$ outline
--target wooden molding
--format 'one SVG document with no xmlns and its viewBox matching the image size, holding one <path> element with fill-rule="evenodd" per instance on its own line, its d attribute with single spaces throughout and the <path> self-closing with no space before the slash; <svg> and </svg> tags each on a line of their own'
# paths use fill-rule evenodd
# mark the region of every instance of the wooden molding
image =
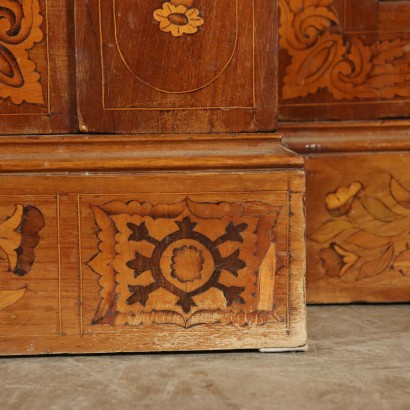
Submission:
<svg viewBox="0 0 410 410">
<path fill-rule="evenodd" d="M 154 139 L 150 136 L 103 135 L 37 136 L 1 137 L 0 142 L 0 172 L 42 172 L 59 171 L 158 170 L 228 169 L 240 169 L 301 167 L 304 161 L 297 155 L 281 146 L 279 134 L 243 134 L 237 135 L 219 134 L 217 135 L 203 135 L 187 136 L 177 135 L 165 136 Z"/>
<path fill-rule="evenodd" d="M 313 122 L 291 123 L 280 123 L 279 129 L 283 136 L 283 144 L 296 152 L 303 154 L 347 152 L 384 151 L 403 151 L 410 150 L 410 122 L 407 120 L 391 120 L 387 121 L 338 122 Z"/>
</svg>

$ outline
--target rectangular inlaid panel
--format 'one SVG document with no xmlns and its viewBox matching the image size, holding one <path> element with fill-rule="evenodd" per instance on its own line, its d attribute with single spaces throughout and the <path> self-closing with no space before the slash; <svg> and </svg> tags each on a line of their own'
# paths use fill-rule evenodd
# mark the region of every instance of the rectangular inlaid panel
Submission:
<svg viewBox="0 0 410 410">
<path fill-rule="evenodd" d="M 80 127 L 82 132 L 112 132 L 163 133 L 245 131 L 273 130 L 276 125 L 276 85 L 277 81 L 276 52 L 276 0 L 176 0 L 166 1 L 128 0 L 92 0 L 78 3 L 76 8 L 77 30 L 77 65 Z"/>
<path fill-rule="evenodd" d="M 0 0 L 0 134 L 11 134 L 58 133 L 76 131 L 74 65 L 74 53 L 69 57 L 69 49 L 73 50 L 73 6 L 66 0 Z"/>
<path fill-rule="evenodd" d="M 57 196 L 11 195 L 0 195 L 0 202 L 0 345 L 4 344 L 2 338 L 9 337 L 11 333 L 16 337 L 21 336 L 41 337 L 61 334 L 60 318 L 60 277 L 58 247 L 58 223 L 57 219 L 58 201 Z"/>
<path fill-rule="evenodd" d="M 284 120 L 345 120 L 408 117 L 410 113 L 410 1 L 348 0 L 304 0 L 298 1 L 280 0 L 279 79 L 280 117 Z"/>
<path fill-rule="evenodd" d="M 0 286 L 1 345 L 0 354 L 28 354 L 32 353 L 223 349 L 301 346 L 305 343 L 303 173 L 281 171 L 256 173 L 158 174 L 63 176 L 2 176 L 0 180 L 3 194 L 8 195 L 16 186 L 22 195 L 7 197 L 0 210 L 3 221 L 0 225 L 3 271 Z"/>
<path fill-rule="evenodd" d="M 397 302 L 410 301 L 410 156 L 409 152 L 384 153 L 373 152 L 366 154 L 309 155 L 306 160 L 307 180 L 307 290 L 308 302 L 315 303 L 380 302 Z"/>
</svg>

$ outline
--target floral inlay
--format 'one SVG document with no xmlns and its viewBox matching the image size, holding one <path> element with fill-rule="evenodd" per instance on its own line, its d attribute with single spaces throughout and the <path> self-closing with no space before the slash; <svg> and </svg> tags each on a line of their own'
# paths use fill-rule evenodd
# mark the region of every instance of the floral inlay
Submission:
<svg viewBox="0 0 410 410">
<path fill-rule="evenodd" d="M 35 44 L 43 42 L 44 36 L 41 27 L 43 23 L 43 17 L 41 13 L 39 0 L 20 0 L 18 1 L 6 1 L 0 2 L 0 99 L 10 99 L 12 103 L 18 105 L 24 102 L 41 105 L 45 104 L 39 73 L 36 66 L 29 53 Z"/>
<path fill-rule="evenodd" d="M 193 0 L 172 0 L 169 2 L 167 1 L 163 3 L 162 7 L 154 11 L 153 15 L 154 19 L 160 23 L 160 30 L 167 33 L 171 33 L 172 36 L 176 37 L 180 37 L 185 34 L 195 34 L 198 30 L 198 28 L 204 24 L 204 20 L 200 15 L 200 11 L 193 7 Z"/>
<path fill-rule="evenodd" d="M 191 245 L 189 246 L 185 245 L 180 247 L 173 250 L 172 262 L 171 267 L 171 276 L 175 278 L 182 283 L 193 282 L 202 278 L 202 273 L 204 261 L 203 255 L 202 251 Z"/>
<path fill-rule="evenodd" d="M 390 189 L 388 195 L 377 197 L 367 194 L 365 185 L 359 181 L 354 181 L 347 186 L 339 187 L 325 196 L 325 207 L 331 218 L 323 223 L 308 236 L 310 240 L 322 245 L 319 254 L 324 271 L 328 277 L 342 280 L 346 282 L 363 280 L 383 274 L 394 273 L 404 276 L 410 275 L 410 240 L 408 227 L 410 222 L 410 190 L 392 175 L 390 181 Z"/>
<path fill-rule="evenodd" d="M 349 187 L 339 187 L 336 191 L 331 193 L 326 196 L 325 200 L 327 209 L 329 213 L 333 216 L 339 216 L 347 214 L 350 210 L 354 200 L 358 194 L 363 188 L 362 184 L 357 181 L 353 181 Z"/>
<path fill-rule="evenodd" d="M 304 97 L 315 94 L 326 88 L 335 100 L 372 99 L 391 99 L 395 97 L 409 97 L 410 91 L 409 39 L 398 37 L 369 42 L 367 35 L 355 36 L 347 35 L 341 28 L 343 24 L 337 11 L 339 1 L 333 0 L 279 0 L 280 12 L 280 47 L 289 54 L 290 61 L 283 79 L 282 98 L 286 100 Z"/>
<path fill-rule="evenodd" d="M 200 324 L 223 323 L 241 326 L 253 325 L 258 326 L 280 320 L 276 312 L 277 302 L 273 295 L 276 272 L 276 247 L 272 242 L 279 210 L 277 206 L 261 202 L 236 202 L 202 203 L 188 199 L 173 203 L 131 201 L 127 203 L 116 201 L 92 207 L 98 229 L 98 253 L 88 262 L 88 266 L 99 276 L 101 302 L 92 323 L 116 325 L 173 324 L 188 328 Z M 279 270 L 283 262 L 278 262 Z M 268 289 L 264 293 L 259 289 Z"/>
<path fill-rule="evenodd" d="M 22 277 L 29 273 L 35 260 L 35 250 L 40 240 L 39 232 L 45 227 L 45 220 L 39 209 L 30 205 L 25 206 L 21 204 L 16 205 L 14 213 L 0 224 L 0 250 L 3 254 L 7 263 L 9 272 Z M 17 302 L 23 297 L 26 291 L 26 286 L 19 289 L 0 289 L 0 311 Z"/>
</svg>

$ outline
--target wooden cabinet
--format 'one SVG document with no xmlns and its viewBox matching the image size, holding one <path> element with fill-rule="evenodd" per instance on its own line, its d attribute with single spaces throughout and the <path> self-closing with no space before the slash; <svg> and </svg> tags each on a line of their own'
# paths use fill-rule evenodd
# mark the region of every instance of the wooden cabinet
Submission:
<svg viewBox="0 0 410 410">
<path fill-rule="evenodd" d="M 276 2 L 271 0 L 178 0 L 153 2 L 144 0 L 92 0 L 76 2 L 76 7 L 61 0 L 0 0 L 0 32 L 13 37 L 23 28 L 33 36 L 30 45 L 23 42 L 19 50 L 25 55 L 26 61 L 18 56 L 18 48 L 7 47 L 0 37 L 0 73 L 8 79 L 9 84 L 0 79 L 0 112 L 8 119 L 1 126 L 0 151 L 0 185 L 3 198 L 0 209 L 0 246 L 2 254 L 0 276 L 0 333 L 2 354 L 268 348 L 300 348 L 306 340 L 304 282 L 305 260 L 304 175 L 302 158 L 281 146 L 281 137 L 273 132 L 277 127 L 277 45 Z M 23 116 L 28 111 L 42 112 L 41 120 Z M 19 65 L 7 60 L 12 52 Z M 19 73 L 24 79 L 12 83 Z"/>
<path fill-rule="evenodd" d="M 409 30 L 410 2 L 373 0 L 351 1 L 300 1 L 280 0 L 280 74 L 279 99 L 280 128 L 286 137 L 286 145 L 304 155 L 307 174 L 307 301 L 315 303 L 366 302 L 397 302 L 410 301 L 409 274 L 410 262 L 408 251 L 410 225 L 407 200 L 410 188 L 410 182 L 408 178 L 410 129 L 410 34 Z"/>
</svg>

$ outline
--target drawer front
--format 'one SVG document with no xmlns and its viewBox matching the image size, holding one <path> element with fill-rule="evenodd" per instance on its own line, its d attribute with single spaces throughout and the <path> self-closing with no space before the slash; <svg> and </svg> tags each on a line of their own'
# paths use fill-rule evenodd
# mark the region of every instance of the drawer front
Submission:
<svg viewBox="0 0 410 410">
<path fill-rule="evenodd" d="M 86 2 L 79 2 L 76 7 L 78 92 L 80 129 L 84 132 L 183 133 L 275 130 L 276 125 L 276 86 L 277 82 L 276 39 L 277 2 L 272 0 L 221 0 L 217 1 L 191 0 L 179 0 L 151 2 L 144 0 L 93 0 Z"/>
<path fill-rule="evenodd" d="M 307 289 L 308 302 L 315 303 L 382 302 L 401 302 L 410 301 L 410 154 L 406 151 L 390 153 L 373 152 L 366 154 L 341 154 L 308 156 L 306 160 L 307 182 Z"/>
<path fill-rule="evenodd" d="M 225 349 L 299 346 L 304 344 L 304 275 L 303 173 L 282 171 L 261 173 L 157 174 L 65 176 L 4 176 L 0 178 L 3 196 L 18 188 L 20 196 L 6 196 L 1 209 L 3 231 L 1 248 L 4 253 L 1 276 L 0 305 L 2 354 L 26 353 Z"/>
<path fill-rule="evenodd" d="M 73 34 L 73 11 L 67 0 L 22 0 L 18 1 L 0 0 L 0 134 L 66 133 L 75 131 L 77 127 L 75 115 L 75 93 L 74 66 L 69 67 L 70 58 L 74 58 L 74 51 L 69 57 L 69 50 L 74 50 Z"/>
</svg>

